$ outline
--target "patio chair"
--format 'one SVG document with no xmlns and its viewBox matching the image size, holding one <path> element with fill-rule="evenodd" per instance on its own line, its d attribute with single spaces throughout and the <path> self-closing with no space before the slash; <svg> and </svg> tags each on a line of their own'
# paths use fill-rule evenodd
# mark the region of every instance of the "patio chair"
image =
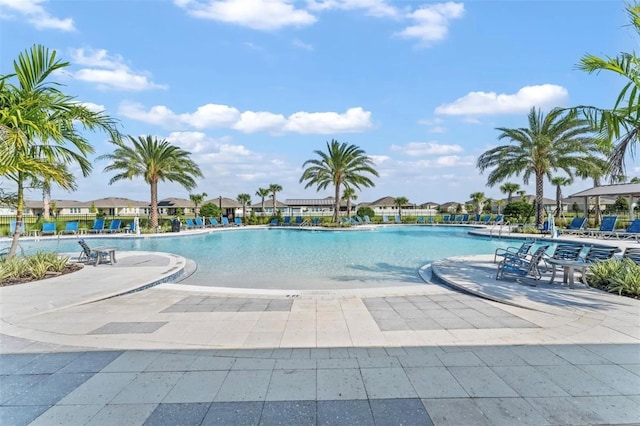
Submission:
<svg viewBox="0 0 640 426">
<path fill-rule="evenodd" d="M 559 229 L 560 233 L 577 234 L 584 234 L 584 227 L 587 221 L 587 217 L 579 217 L 575 216 L 572 220 L 567 228 L 563 229 Z"/>
<path fill-rule="evenodd" d="M 598 261 L 607 260 L 613 257 L 619 250 L 617 247 L 607 247 L 591 246 L 591 247 L 586 254 L 584 258 L 585 263 L 592 263 Z"/>
<path fill-rule="evenodd" d="M 194 220 L 196 227 L 201 228 L 205 228 L 205 225 L 202 218 L 200 217 L 196 217 Z"/>
<path fill-rule="evenodd" d="M 608 238 L 614 236 L 615 236 L 615 228 L 617 220 L 617 216 L 603 216 L 600 228 L 597 230 L 589 230 L 588 233 L 589 236 L 596 237 Z"/>
<path fill-rule="evenodd" d="M 624 252 L 622 256 L 623 259 L 628 259 L 633 260 L 636 264 L 640 265 L 640 248 L 635 248 L 627 247 Z"/>
<path fill-rule="evenodd" d="M 222 226 L 225 227 L 230 226 L 230 223 L 228 217 L 224 216 L 221 218 L 222 224 Z"/>
<path fill-rule="evenodd" d="M 116 232 L 120 232 L 121 222 L 121 220 L 119 219 L 113 219 L 110 223 L 109 228 L 105 229 L 105 232 L 111 233 Z"/>
<path fill-rule="evenodd" d="M 533 245 L 535 241 L 527 240 L 519 247 L 515 247 L 499 248 L 495 250 L 494 257 L 494 263 L 496 263 L 497 257 L 500 256 L 500 257 L 511 256 L 524 257 L 528 255 L 529 251 Z"/>
<path fill-rule="evenodd" d="M 273 218 L 273 220 L 272 218 L 269 224 L 271 226 L 278 226 L 279 224 L 278 220 L 277 218 Z"/>
<path fill-rule="evenodd" d="M 289 216 L 285 216 L 283 221 L 282 226 L 290 226 L 291 224 L 291 217 Z"/>
<path fill-rule="evenodd" d="M 209 220 L 210 226 L 213 227 L 220 227 L 221 225 L 217 220 L 215 217 L 210 217 Z"/>
<path fill-rule="evenodd" d="M 360 216 L 356 216 L 355 218 L 357 222 L 357 224 L 361 225 L 365 223 L 364 222 L 363 220 Z"/>
<path fill-rule="evenodd" d="M 296 216 L 293 224 L 296 226 L 302 226 L 303 222 L 303 220 L 302 216 Z"/>
<path fill-rule="evenodd" d="M 311 222 L 313 226 L 317 226 L 319 225 L 321 220 L 319 219 L 321 218 L 314 217 Z"/>
<path fill-rule="evenodd" d="M 617 238 L 630 239 L 635 239 L 636 241 L 640 240 L 640 219 L 634 219 L 624 232 L 616 232 L 615 235 Z"/>
<path fill-rule="evenodd" d="M 395 223 L 400 224 L 398 223 L 402 223 L 402 221 L 400 215 L 395 215 L 394 218 Z"/>
<path fill-rule="evenodd" d="M 92 248 L 88 246 L 84 239 L 79 239 L 78 242 L 83 249 L 78 257 L 78 261 L 88 263 L 92 261 L 94 262 L 94 267 L 101 263 L 108 263 L 112 264 L 116 263 L 115 248 L 103 247 L 96 247 Z"/>
<path fill-rule="evenodd" d="M 90 233 L 101 233 L 104 231 L 105 219 L 103 218 L 98 218 L 94 220 L 94 223 L 92 228 L 87 231 Z"/>
<path fill-rule="evenodd" d="M 243 223 L 241 218 L 237 217 L 235 217 L 234 220 L 234 225 L 237 226 L 243 226 Z"/>
<path fill-rule="evenodd" d="M 432 216 L 428 216 L 430 217 L 427 217 L 426 222 L 428 224 L 433 225 L 435 222 L 433 217 Z"/>
<path fill-rule="evenodd" d="M 64 230 L 60 231 L 60 234 L 77 234 L 79 227 L 79 221 L 75 221 L 71 222 L 66 222 Z"/>
<path fill-rule="evenodd" d="M 383 215 L 382 218 L 382 222 L 385 223 L 390 223 L 388 215 Z"/>
<path fill-rule="evenodd" d="M 583 249 L 584 249 L 584 245 L 574 244 L 558 244 L 554 252 L 551 256 L 545 256 L 543 259 L 546 267 L 544 268 L 547 270 L 552 270 L 556 267 L 551 263 L 546 261 L 547 259 L 560 260 L 567 260 L 576 261 L 580 260 L 580 255 Z M 555 276 L 555 270 L 554 273 Z"/>
<path fill-rule="evenodd" d="M 367 224 L 371 224 L 371 220 L 369 216 L 367 215 L 365 215 L 364 218 L 365 223 Z"/>
<path fill-rule="evenodd" d="M 472 222 L 472 223 L 476 224 L 480 223 L 481 219 L 481 215 L 479 214 L 475 214 L 473 219 Z"/>
<path fill-rule="evenodd" d="M 542 245 L 532 255 L 528 255 L 524 257 L 519 257 L 515 255 L 505 255 L 504 259 L 498 264 L 496 279 L 500 279 L 504 277 L 505 274 L 523 277 L 531 276 L 536 281 L 540 280 L 542 276 L 539 265 L 542 260 L 549 245 Z"/>
<path fill-rule="evenodd" d="M 133 221 L 123 228 L 123 231 L 126 233 L 135 233 L 136 231 L 135 221 Z"/>
<path fill-rule="evenodd" d="M 449 220 L 449 215 L 443 215 L 442 219 L 442 223 L 447 223 Z"/>
<path fill-rule="evenodd" d="M 11 222 L 10 220 L 9 232 L 9 236 L 11 236 L 15 233 L 16 229 L 16 220 L 12 220 Z M 20 233 L 22 235 L 24 235 L 26 232 L 25 223 L 23 218 L 23 221 L 21 222 Z"/>
<path fill-rule="evenodd" d="M 56 223 L 54 222 L 44 222 L 42 226 L 41 235 L 56 235 Z"/>
<path fill-rule="evenodd" d="M 189 218 L 186 218 L 185 221 L 186 226 L 188 230 L 194 229 L 196 228 L 196 224 L 194 223 L 193 219 Z"/>
<path fill-rule="evenodd" d="M 485 225 L 489 225 L 491 221 L 492 216 L 490 215 L 486 215 L 481 221 L 481 223 Z"/>
<path fill-rule="evenodd" d="M 416 223 L 420 224 L 424 224 L 425 222 L 424 216 L 418 216 L 417 221 Z"/>
</svg>

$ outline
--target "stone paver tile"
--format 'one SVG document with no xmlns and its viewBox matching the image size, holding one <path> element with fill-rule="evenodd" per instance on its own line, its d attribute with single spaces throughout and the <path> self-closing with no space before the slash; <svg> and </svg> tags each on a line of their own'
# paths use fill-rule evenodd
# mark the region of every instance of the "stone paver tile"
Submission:
<svg viewBox="0 0 640 426">
<path fill-rule="evenodd" d="M 227 374 L 227 371 L 195 371 L 185 373 L 163 399 L 162 403 L 208 403 L 213 402 Z"/>
<path fill-rule="evenodd" d="M 360 371 L 356 369 L 317 369 L 317 400 L 343 400 L 368 399 Z"/>
<path fill-rule="evenodd" d="M 313 348 L 311 349 L 310 350 L 310 358 L 317 359 L 326 359 L 330 358 L 330 348 Z"/>
<path fill-rule="evenodd" d="M 5 425 L 27 425 L 48 409 L 49 409 L 49 405 L 32 405 L 28 406 L 25 405 L 21 406 L 0 406 L 0 424 Z"/>
<path fill-rule="evenodd" d="M 24 354 L 16 353 L 11 353 L 7 354 L 0 354 L 0 375 L 16 374 L 20 368 L 36 359 L 36 358 L 41 355 L 33 353 Z M 8 336 L 2 335 L 2 349 L 4 349 L 5 345 L 4 339 Z"/>
<path fill-rule="evenodd" d="M 30 426 L 70 425 L 83 425 L 88 423 L 90 419 L 96 415 L 104 406 L 104 404 L 95 404 L 91 405 L 54 405 L 46 411 L 31 423 Z"/>
<path fill-rule="evenodd" d="M 536 366 L 555 365 L 567 365 L 570 363 L 563 358 L 555 354 L 546 348 L 541 346 L 511 346 L 510 349 L 517 355 L 526 361 L 530 365 Z"/>
<path fill-rule="evenodd" d="M 264 404 L 260 421 L 260 426 L 284 426 L 288 425 L 305 426 L 307 425 L 312 426 L 316 425 L 316 401 L 267 401 Z"/>
<path fill-rule="evenodd" d="M 317 366 L 317 360 L 309 358 L 292 358 L 288 359 L 277 359 L 274 369 L 296 370 L 299 369 L 311 369 L 315 370 Z"/>
<path fill-rule="evenodd" d="M 330 369 L 339 368 L 343 369 L 348 368 L 359 368 L 358 360 L 351 358 L 339 358 L 335 359 L 317 359 L 317 368 L 322 369 Z"/>
<path fill-rule="evenodd" d="M 190 365 L 188 370 L 193 371 L 199 371 L 222 370 L 230 370 L 235 362 L 235 358 L 229 357 L 207 356 L 197 356 L 193 363 Z"/>
<path fill-rule="evenodd" d="M 379 399 L 370 401 L 370 405 L 376 426 L 393 426 L 397 425 L 410 426 L 428 426 L 433 424 L 421 400 L 416 398 L 410 399 Z"/>
<path fill-rule="evenodd" d="M 640 344 L 610 344 L 608 345 L 580 345 L 583 347 L 607 359 L 613 363 L 624 364 L 640 364 Z"/>
<path fill-rule="evenodd" d="M 401 367 L 400 363 L 397 358 L 393 357 L 383 356 L 377 356 L 375 357 L 357 358 L 358 363 L 361 368 L 382 368 L 397 367 Z"/>
<path fill-rule="evenodd" d="M 622 364 L 619 366 L 633 373 L 638 376 L 640 376 L 640 364 Z"/>
<path fill-rule="evenodd" d="M 19 395 L 26 394 L 30 392 L 32 388 L 50 376 L 46 374 L 32 375 L 27 374 L 21 375 L 13 374 L 15 375 L 6 375 L 0 376 L 0 404 L 2 404 L 6 401 Z"/>
<path fill-rule="evenodd" d="M 89 351 L 81 354 L 69 364 L 58 371 L 61 373 L 76 373 L 85 372 L 89 373 L 91 372 L 95 373 L 100 371 L 123 353 L 122 351 Z"/>
<path fill-rule="evenodd" d="M 417 395 L 403 368 L 362 368 L 361 373 L 367 394 L 369 399 L 400 398 L 415 398 Z"/>
<path fill-rule="evenodd" d="M 340 425 L 363 426 L 373 425 L 374 421 L 369 402 L 365 400 L 360 401 L 356 400 L 350 400 L 346 401 L 317 401 L 317 426 L 336 426 Z"/>
<path fill-rule="evenodd" d="M 392 331 L 411 330 L 411 327 L 407 324 L 405 320 L 401 319 L 380 319 L 376 318 L 376 321 L 381 331 Z"/>
<path fill-rule="evenodd" d="M 157 406 L 144 423 L 145 426 L 151 426 L 156 425 L 160 426 L 169 425 L 200 425 L 209 409 L 210 403 L 162 403 Z"/>
<path fill-rule="evenodd" d="M 158 404 L 109 404 L 102 408 L 90 421 L 87 425 L 142 425 L 156 407 Z"/>
<path fill-rule="evenodd" d="M 435 321 L 444 329 L 474 329 L 474 327 L 468 322 L 462 319 L 456 318 L 436 318 Z"/>
<path fill-rule="evenodd" d="M 580 397 L 574 398 L 573 403 L 578 407 L 586 411 L 587 410 L 594 412 L 600 418 L 599 423 L 608 424 L 640 424 L 640 411 L 635 401 L 624 396 L 595 396 L 593 397 Z"/>
<path fill-rule="evenodd" d="M 435 354 L 441 360 L 442 364 L 448 367 L 453 366 L 481 366 L 485 365 L 483 361 L 479 358 L 472 352 L 454 352 L 450 353 Z"/>
<path fill-rule="evenodd" d="M 432 318 L 427 318 L 422 317 L 418 318 L 405 318 L 406 324 L 413 330 L 441 330 L 442 326 Z"/>
<path fill-rule="evenodd" d="M 300 370 L 274 370 L 270 382 L 266 397 L 266 401 L 280 401 L 303 400 L 316 400 L 316 371 L 307 369 Z"/>
<path fill-rule="evenodd" d="M 540 426 L 550 423 L 541 414 L 524 399 L 520 398 L 478 398 L 473 400 L 493 425 L 500 426 L 525 425 Z"/>
<path fill-rule="evenodd" d="M 332 348 L 329 348 L 329 357 L 333 359 L 344 359 L 349 358 L 349 356 L 348 347 L 336 347 Z"/>
<path fill-rule="evenodd" d="M 543 397 L 539 398 L 525 398 L 526 401 L 539 412 L 542 416 L 546 418 L 549 423 L 556 425 L 570 425 L 577 424 L 581 425 L 602 423 L 601 418 L 591 411 L 577 405 L 572 402 L 577 398 L 567 397 Z"/>
<path fill-rule="evenodd" d="M 442 366 L 443 364 L 440 360 L 435 353 L 424 353 L 420 354 L 413 354 L 405 356 L 400 356 L 396 358 L 404 368 L 413 367 L 425 367 Z"/>
<path fill-rule="evenodd" d="M 101 327 L 92 331 L 88 334 L 94 335 L 113 334 L 149 334 L 153 333 L 168 323 L 166 322 L 110 322 Z"/>
<path fill-rule="evenodd" d="M 548 397 L 569 396 L 569 394 L 562 389 L 546 376 L 539 374 L 535 367 L 529 366 L 507 366 L 503 367 L 492 367 L 493 370 L 510 386 L 521 396 L 526 397 Z"/>
<path fill-rule="evenodd" d="M 54 405 L 69 393 L 88 380 L 93 375 L 90 373 L 58 373 L 49 376 L 31 386 L 27 393 L 21 393 L 9 399 L 4 403 L 7 405 Z"/>
<path fill-rule="evenodd" d="M 579 368 L 624 395 L 635 395 L 640 394 L 640 377 L 617 365 L 580 365 Z"/>
<path fill-rule="evenodd" d="M 249 334 L 244 342 L 244 346 L 269 348 L 276 347 L 280 344 L 282 337 L 283 331 L 273 332 L 256 332 L 254 331 Z"/>
<path fill-rule="evenodd" d="M 515 397 L 519 395 L 510 387 L 495 373 L 488 367 L 449 367 L 448 369 L 451 373 L 470 396 L 479 398 L 484 397 Z"/>
<path fill-rule="evenodd" d="M 526 366 L 528 363 L 507 347 L 486 347 L 482 348 L 474 348 L 472 352 L 488 366 Z"/>
<path fill-rule="evenodd" d="M 539 374 L 542 374 L 553 381 L 560 387 L 573 396 L 615 395 L 620 394 L 620 392 L 602 382 L 575 366 L 571 365 L 565 366 L 541 366 L 535 367 Z"/>
<path fill-rule="evenodd" d="M 65 367 L 71 363 L 80 356 L 80 352 L 65 352 L 61 353 L 45 353 L 35 358 L 30 362 L 19 368 L 16 372 L 18 374 L 52 374 Z"/>
<path fill-rule="evenodd" d="M 98 373 L 94 375 L 81 385 L 75 389 L 57 403 L 63 405 L 88 405 L 92 404 L 105 405 L 109 402 L 128 385 L 136 378 L 137 373 L 128 372 L 124 373 Z"/>
<path fill-rule="evenodd" d="M 160 352 L 150 351 L 126 351 L 106 366 L 101 372 L 141 372 L 147 367 L 159 356 Z"/>
<path fill-rule="evenodd" d="M 290 358 L 294 359 L 299 358 L 310 358 L 311 349 L 307 348 L 292 348 L 294 349 L 289 349 L 291 350 L 291 354 Z"/>
<path fill-rule="evenodd" d="M 247 401 L 264 401 L 266 395 L 273 370 L 239 370 L 237 371 L 230 371 L 227 375 L 215 399 L 216 402 Z"/>
<path fill-rule="evenodd" d="M 272 354 L 272 358 L 277 359 L 287 359 L 291 358 L 291 354 L 292 350 L 288 348 L 274 348 Z"/>
<path fill-rule="evenodd" d="M 415 368 L 405 368 L 405 373 L 412 384 L 419 398 L 457 398 L 468 397 L 467 393 L 460 385 L 450 372 L 444 367 L 419 367 Z"/>
<path fill-rule="evenodd" d="M 210 405 L 209 410 L 201 424 L 204 426 L 257 426 L 263 409 L 263 402 L 257 402 L 215 402 Z"/>
<path fill-rule="evenodd" d="M 182 376 L 183 372 L 144 372 L 137 375 L 136 378 L 114 397 L 111 403 L 116 404 L 156 404 L 161 402 Z"/>
<path fill-rule="evenodd" d="M 457 399 L 423 399 L 422 401 L 434 425 L 439 426 L 492 426 L 489 420 L 472 400 L 467 398 L 463 399 Z"/>
<path fill-rule="evenodd" d="M 611 362 L 589 350 L 578 345 L 546 345 L 545 347 L 552 352 L 568 361 L 570 363 L 575 365 L 584 364 L 607 364 Z"/>
<path fill-rule="evenodd" d="M 191 364 L 193 364 L 197 357 L 189 354 L 173 353 L 162 353 L 145 368 L 145 371 L 157 371 L 161 372 L 180 371 L 188 371 Z"/>
<path fill-rule="evenodd" d="M 242 358 L 237 358 L 231 370 L 270 370 L 274 368 L 276 360 L 272 359 L 264 359 Z"/>
</svg>

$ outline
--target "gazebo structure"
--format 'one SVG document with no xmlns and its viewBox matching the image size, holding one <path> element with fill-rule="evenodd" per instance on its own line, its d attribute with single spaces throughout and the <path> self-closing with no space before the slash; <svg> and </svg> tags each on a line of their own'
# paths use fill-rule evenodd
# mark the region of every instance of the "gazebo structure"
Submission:
<svg viewBox="0 0 640 426">
<path fill-rule="evenodd" d="M 606 185 L 595 187 L 570 195 L 570 197 L 575 197 L 584 198 L 584 208 L 585 214 L 588 214 L 589 197 L 604 196 L 612 196 L 617 197 L 621 196 L 629 198 L 629 210 L 630 219 L 633 220 L 634 216 L 634 207 L 633 202 L 634 198 L 640 199 L 640 183 L 629 183 L 623 184 Z"/>
</svg>

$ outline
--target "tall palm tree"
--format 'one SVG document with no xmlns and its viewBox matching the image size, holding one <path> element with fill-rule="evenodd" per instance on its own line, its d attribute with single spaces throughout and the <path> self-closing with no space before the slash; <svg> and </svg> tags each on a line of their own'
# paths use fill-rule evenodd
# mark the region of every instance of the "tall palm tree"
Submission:
<svg viewBox="0 0 640 426">
<path fill-rule="evenodd" d="M 271 195 L 272 193 L 273 212 L 273 216 L 277 216 L 277 205 L 276 196 L 277 192 L 279 192 L 283 190 L 282 186 L 278 184 L 270 184 L 268 190 Z"/>
<path fill-rule="evenodd" d="M 573 179 L 566 177 L 561 176 L 557 176 L 550 180 L 551 184 L 556 187 L 556 208 L 555 217 L 559 218 L 563 210 L 562 209 L 562 187 L 569 185 L 573 183 Z"/>
<path fill-rule="evenodd" d="M 353 188 L 346 186 L 343 192 L 342 200 L 345 200 L 347 203 L 347 217 L 351 217 L 351 202 L 357 200 L 358 197 Z"/>
<path fill-rule="evenodd" d="M 407 205 L 409 202 L 408 198 L 403 196 L 399 196 L 401 197 L 395 197 L 393 201 L 394 205 L 398 208 L 399 215 L 400 217 L 400 221 L 402 221 L 402 207 Z"/>
<path fill-rule="evenodd" d="M 633 150 L 638 141 L 640 129 L 640 59 L 633 50 L 631 53 L 621 52 L 615 57 L 607 56 L 603 58 L 591 54 L 587 54 L 581 58 L 577 68 L 590 74 L 606 71 L 616 74 L 627 81 L 619 94 L 613 107 L 609 109 L 583 105 L 570 109 L 574 112 L 577 111 L 582 112 L 589 122 L 598 127 L 602 136 L 606 137 L 609 141 L 616 140 L 617 144 L 610 157 L 611 171 L 613 175 L 623 174 L 625 158 L 628 153 L 634 154 Z M 640 3 L 634 1 L 626 6 L 631 28 L 635 31 L 636 35 L 640 35 Z"/>
<path fill-rule="evenodd" d="M 47 177 L 31 176 L 30 181 L 31 187 L 39 189 L 42 191 L 43 208 L 42 215 L 43 219 L 46 221 L 50 220 L 51 206 L 51 191 L 52 185 L 51 178 Z M 69 186 L 65 189 L 72 190 L 77 190 L 75 178 L 71 172 L 69 172 L 67 166 L 63 163 L 57 165 L 60 167 L 60 173 L 67 175 L 65 179 L 69 182 Z"/>
<path fill-rule="evenodd" d="M 482 208 L 484 200 L 485 200 L 485 196 L 484 192 L 475 192 L 471 194 L 470 193 L 470 198 L 472 201 L 476 209 L 476 214 L 480 214 L 482 212 Z"/>
<path fill-rule="evenodd" d="M 198 218 L 198 206 L 202 204 L 205 199 L 208 195 L 208 194 L 204 192 L 201 194 L 189 194 L 190 199 L 194 205 L 194 217 Z"/>
<path fill-rule="evenodd" d="M 540 225 L 543 220 L 543 203 L 544 177 L 550 178 L 553 171 L 562 170 L 571 177 L 574 169 L 588 162 L 588 154 L 595 146 L 595 141 L 591 136 L 593 128 L 586 120 L 579 119 L 573 114 L 568 114 L 559 109 L 554 109 L 545 116 L 534 107 L 528 115 L 529 128 L 497 128 L 501 132 L 499 139 L 507 139 L 514 144 L 498 146 L 487 151 L 478 158 L 477 165 L 481 172 L 493 168 L 488 177 L 488 185 L 492 186 L 511 176 L 522 174 L 524 183 L 528 184 L 530 177 L 534 175 L 536 186 L 536 224 Z"/>
<path fill-rule="evenodd" d="M 504 184 L 499 187 L 500 191 L 505 194 L 507 194 L 507 203 L 511 203 L 513 194 L 520 190 L 520 185 L 516 183 L 505 182 Z"/>
<path fill-rule="evenodd" d="M 203 177 L 202 173 L 198 165 L 190 159 L 190 153 L 174 145 L 163 139 L 159 140 L 151 136 L 139 136 L 137 139 L 131 136 L 127 136 L 129 144 L 125 141 L 111 141 L 117 146 L 113 153 L 100 156 L 97 160 L 106 159 L 112 162 L 104 168 L 104 172 L 119 172 L 110 179 L 109 184 L 122 180 L 137 177 L 143 177 L 146 183 L 150 185 L 151 201 L 150 205 L 151 211 L 150 225 L 152 229 L 156 229 L 158 225 L 158 213 L 157 209 L 158 193 L 158 182 L 163 181 L 177 182 L 187 190 L 191 190 L 197 186 L 195 179 Z"/>
<path fill-rule="evenodd" d="M 258 188 L 258 189 L 255 195 L 259 197 L 261 197 L 261 206 L 262 212 L 261 214 L 263 218 L 265 215 L 265 199 L 271 192 L 269 188 Z"/>
<path fill-rule="evenodd" d="M 114 141 L 120 137 L 114 120 L 102 112 L 97 113 L 90 110 L 73 97 L 65 94 L 59 89 L 61 85 L 48 79 L 70 65 L 57 59 L 57 54 L 41 45 L 34 45 L 21 53 L 13 63 L 14 73 L 0 76 L 0 174 L 16 184 L 16 227 L 8 257 L 13 257 L 17 248 L 23 219 L 25 180 L 36 177 L 56 184 L 64 189 L 73 189 L 73 183 L 66 168 L 60 165 L 77 164 L 83 176 L 87 176 L 91 170 L 91 163 L 87 158 L 93 151 L 93 147 L 80 130 L 99 130 L 107 132 Z"/>
<path fill-rule="evenodd" d="M 373 168 L 374 164 L 370 157 L 359 147 L 345 143 L 340 143 L 332 138 L 331 142 L 326 142 L 327 152 L 317 150 L 313 152 L 320 158 L 305 161 L 302 168 L 307 167 L 300 178 L 300 182 L 307 181 L 305 188 L 316 185 L 318 191 L 325 189 L 330 185 L 334 186 L 335 193 L 334 198 L 334 208 L 333 221 L 337 223 L 339 219 L 340 202 L 341 198 L 340 193 L 341 187 L 345 185 L 359 189 L 363 187 L 371 187 L 375 186 L 373 182 L 367 175 L 379 176 L 377 171 Z"/>
<path fill-rule="evenodd" d="M 242 206 L 243 213 L 242 215 L 243 221 L 246 225 L 246 208 L 247 204 L 251 204 L 251 196 L 246 193 L 242 193 L 237 196 L 237 200 Z"/>
</svg>

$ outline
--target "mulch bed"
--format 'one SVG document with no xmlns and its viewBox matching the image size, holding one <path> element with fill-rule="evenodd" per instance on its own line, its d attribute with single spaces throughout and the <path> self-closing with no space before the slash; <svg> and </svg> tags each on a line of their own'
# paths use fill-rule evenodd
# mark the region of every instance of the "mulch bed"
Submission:
<svg viewBox="0 0 640 426">
<path fill-rule="evenodd" d="M 40 279 L 36 279 L 31 276 L 12 278 L 0 281 L 0 287 L 22 284 L 31 282 L 35 281 L 39 281 L 75 272 L 83 268 L 81 264 L 69 263 L 62 272 L 58 273 L 48 273 L 44 278 Z"/>
</svg>

